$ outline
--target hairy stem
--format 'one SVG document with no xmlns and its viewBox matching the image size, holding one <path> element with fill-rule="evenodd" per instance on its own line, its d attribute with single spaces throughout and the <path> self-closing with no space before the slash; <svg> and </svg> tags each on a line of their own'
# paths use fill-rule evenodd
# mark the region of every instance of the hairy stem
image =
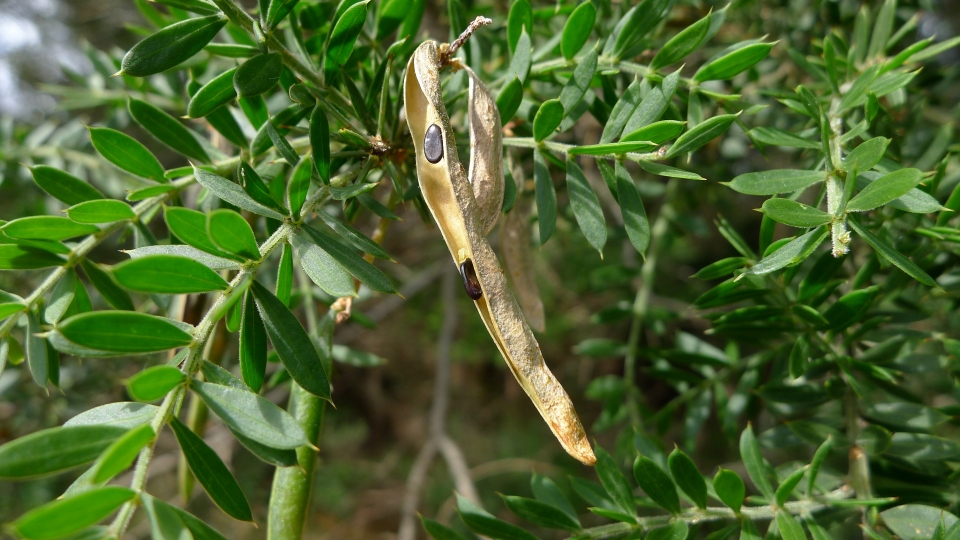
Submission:
<svg viewBox="0 0 960 540">
<path fill-rule="evenodd" d="M 753 521 L 774 519 L 777 511 L 786 511 L 793 515 L 804 516 L 829 508 L 834 502 L 849 499 L 853 492 L 848 488 L 840 488 L 821 498 L 788 502 L 779 508 L 770 505 L 757 507 L 742 507 L 739 517 L 732 509 L 721 507 L 709 507 L 703 510 L 695 509 L 688 509 L 678 516 L 666 516 L 638 517 L 636 525 L 627 523 L 615 523 L 587 529 L 569 538 L 601 540 L 621 537 L 627 533 L 639 530 L 646 530 L 664 526 L 679 520 L 685 521 L 690 525 L 710 522 L 728 520 L 735 520 L 741 517 Z"/>
<path fill-rule="evenodd" d="M 318 457 L 316 452 L 308 447 L 297 448 L 297 454 L 299 467 L 277 467 L 272 487 L 269 505 L 267 536 L 268 540 L 300 540 L 309 508 L 315 469 Z M 298 384 L 293 381 L 287 411 L 294 417 L 304 430 L 312 444 L 319 447 L 319 438 L 326 411 L 326 402 L 302 389 Z M 320 333 L 314 311 L 315 307 L 312 295 L 312 282 L 297 265 L 297 277 L 304 301 L 309 335 L 325 339 Z M 333 313 L 328 313 L 326 317 L 331 317 Z"/>
<path fill-rule="evenodd" d="M 192 377 L 200 368 L 203 358 L 202 352 L 206 343 L 217 323 L 226 313 L 229 308 L 246 290 L 252 281 L 256 271 L 274 249 L 282 245 L 295 230 L 294 225 L 285 221 L 260 247 L 260 259 L 249 264 L 239 271 L 229 284 L 227 289 L 221 292 L 193 332 L 194 340 L 188 347 L 189 353 L 181 369 L 188 377 Z M 182 403 L 185 392 L 184 386 L 180 386 L 168 393 L 151 422 L 154 431 L 158 433 Z M 139 494 L 145 489 L 147 473 L 154 449 L 155 441 L 143 447 L 138 458 L 130 488 Z M 107 535 L 111 538 L 119 538 L 127 528 L 139 501 L 135 499 L 124 504 L 111 526 Z M 328 200 L 328 190 L 324 187 L 311 197 L 310 202 L 304 206 L 305 213 Z"/>
</svg>

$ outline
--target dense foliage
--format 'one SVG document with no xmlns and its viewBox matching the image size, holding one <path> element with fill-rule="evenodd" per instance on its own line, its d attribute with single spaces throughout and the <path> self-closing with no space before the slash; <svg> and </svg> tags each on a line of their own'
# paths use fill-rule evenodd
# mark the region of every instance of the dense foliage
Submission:
<svg viewBox="0 0 960 540">
<path fill-rule="evenodd" d="M 347 423 L 373 396 L 349 388 L 385 365 L 390 343 L 424 345 L 409 331 L 440 333 L 430 425 L 418 428 L 408 481 L 390 525 L 405 540 L 427 533 L 434 538 L 762 538 L 926 538 L 960 538 L 956 382 L 960 327 L 960 166 L 950 152 L 956 149 L 957 67 L 938 63 L 960 40 L 920 35 L 923 2 L 747 1 L 728 6 L 684 0 L 513 2 L 397 0 L 262 0 L 254 7 L 230 0 L 134 0 L 144 19 L 129 50 L 87 51 L 93 72 L 44 89 L 58 97 L 62 112 L 37 125 L 4 123 L 2 136 L 4 216 L 0 228 L 0 396 L 21 410 L 0 422 L 0 513 L 11 534 L 25 538 L 220 538 L 224 516 L 266 526 L 229 525 L 228 537 L 300 538 L 313 515 L 350 497 L 322 495 L 316 448 L 352 436 L 346 428 L 320 438 L 325 424 Z M 495 93 L 502 122 L 506 189 L 497 239 L 522 307 L 596 443 L 596 471 L 575 465 L 532 414 L 522 423 L 501 409 L 457 414 L 457 427 L 446 427 L 452 368 L 489 377 L 497 354 L 459 287 L 435 233 L 420 190 L 402 99 L 406 60 L 424 38 L 452 41 L 477 14 L 493 18 L 457 52 Z M 464 459 L 524 456 L 520 481 L 481 485 Z M 443 91 L 455 127 L 463 129 L 469 96 L 465 73 L 446 71 Z M 161 453 L 180 454 L 177 491 L 146 482 Z M 400 294 L 412 300 L 400 310 L 425 322 L 388 331 L 376 325 Z M 235 460 L 203 435 L 220 426 L 247 450 Z M 171 492 L 190 502 L 196 482 L 216 506 L 188 513 Z M 443 456 L 453 480 L 435 480 L 421 502 L 433 456 Z M 513 380 L 481 397 L 528 410 L 529 402 L 502 395 Z M 340 480 L 348 494 L 362 481 L 355 470 Z M 414 298 L 427 286 L 442 302 Z M 352 331 L 365 337 L 344 345 L 339 335 Z M 250 477 L 274 479 L 268 493 Z M 459 435 L 487 441 L 469 449 Z M 400 391 L 388 406 L 406 411 Z M 460 318 L 463 347 L 452 345 Z M 321 465 L 337 467 L 335 451 Z"/>
</svg>

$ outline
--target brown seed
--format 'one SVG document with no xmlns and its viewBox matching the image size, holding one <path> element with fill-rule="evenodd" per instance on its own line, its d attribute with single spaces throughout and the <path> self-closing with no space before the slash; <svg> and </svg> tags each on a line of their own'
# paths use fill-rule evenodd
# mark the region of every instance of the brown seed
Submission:
<svg viewBox="0 0 960 540">
<path fill-rule="evenodd" d="M 472 260 L 468 258 L 460 265 L 460 271 L 463 282 L 464 288 L 469 297 L 474 301 L 478 300 L 482 297 L 483 293 L 482 289 L 473 264 Z"/>
<path fill-rule="evenodd" d="M 443 142 L 441 128 L 436 124 L 431 124 L 428 128 L 424 137 L 424 155 L 429 162 L 436 164 L 443 158 Z"/>
</svg>

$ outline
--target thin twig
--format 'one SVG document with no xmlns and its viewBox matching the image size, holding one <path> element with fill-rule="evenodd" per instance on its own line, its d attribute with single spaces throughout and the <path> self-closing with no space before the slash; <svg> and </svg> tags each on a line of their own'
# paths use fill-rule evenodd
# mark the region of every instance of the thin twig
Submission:
<svg viewBox="0 0 960 540">
<path fill-rule="evenodd" d="M 440 59 L 440 64 L 444 65 L 448 64 L 456 53 L 478 29 L 485 25 L 492 24 L 492 20 L 486 17 L 481 16 L 477 16 L 460 35 L 457 39 L 447 46 L 441 46 Z"/>
</svg>

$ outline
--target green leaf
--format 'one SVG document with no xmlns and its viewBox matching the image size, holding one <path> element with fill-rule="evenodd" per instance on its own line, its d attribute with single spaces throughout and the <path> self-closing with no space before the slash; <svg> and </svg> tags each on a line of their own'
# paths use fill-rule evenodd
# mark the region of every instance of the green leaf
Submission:
<svg viewBox="0 0 960 540">
<path fill-rule="evenodd" d="M 574 532 L 580 531 L 581 527 L 578 520 L 573 519 L 562 510 L 540 501 L 521 497 L 500 495 L 509 510 L 523 519 L 542 527 L 553 529 L 559 529 Z"/>
<path fill-rule="evenodd" d="M 183 207 L 166 207 L 164 212 L 166 224 L 171 233 L 188 245 L 221 258 L 240 258 L 223 251 L 216 246 L 207 231 L 207 214 Z M 177 246 L 168 246 L 172 249 Z"/>
<path fill-rule="evenodd" d="M 62 471 L 94 461 L 112 442 L 126 432 L 126 428 L 109 425 L 85 425 L 77 426 L 51 428 L 35 432 L 19 438 L 0 446 L 0 479 L 8 480 L 23 479 L 45 475 Z"/>
<path fill-rule="evenodd" d="M 572 157 L 568 156 L 566 164 L 567 175 L 566 179 L 569 198 L 574 215 L 580 228 L 590 244 L 602 254 L 607 237 L 607 232 L 603 213 L 597 196 L 589 184 L 583 172 Z"/>
<path fill-rule="evenodd" d="M 40 324 L 34 311 L 28 311 L 27 316 L 27 327 L 25 335 L 25 353 L 28 366 L 34 380 L 40 387 L 45 387 L 50 375 L 47 340 L 37 335 L 41 332 Z"/>
<path fill-rule="evenodd" d="M 69 268 L 57 284 L 46 307 L 43 318 L 50 324 L 56 324 L 64 315 L 68 311 L 76 296 L 76 292 L 78 284 L 78 279 L 75 270 Z M 0 320 L 11 314 L 25 310 L 25 306 L 16 301 L 10 303 L 0 304 Z"/>
<path fill-rule="evenodd" d="M 0 244 L 0 270 L 10 270 L 33 269 L 45 268 L 64 264 L 65 260 L 47 251 L 29 247 L 12 244 Z"/>
<path fill-rule="evenodd" d="M 208 215 L 208 233 L 213 241 L 220 249 L 248 260 L 259 260 L 261 257 L 258 244 L 249 223 L 238 213 L 232 210 L 222 209 L 215 211 Z"/>
<path fill-rule="evenodd" d="M 808 467 L 805 466 L 798 469 L 789 475 L 778 487 L 775 494 L 775 498 L 778 506 L 782 508 L 796 487 L 803 478 L 807 471 Z"/>
<path fill-rule="evenodd" d="M 200 263 L 213 270 L 233 270 L 238 269 L 241 265 L 238 261 L 212 255 L 188 245 L 178 244 L 166 245 L 147 246 L 131 250 L 123 251 L 134 259 L 159 255 L 169 256 L 181 258 L 187 258 Z M 204 224 L 206 220 L 206 215 L 200 214 L 203 219 Z M 234 256 L 224 253 L 225 256 Z"/>
<path fill-rule="evenodd" d="M 129 98 L 128 109 L 132 117 L 158 141 L 189 158 L 208 164 L 211 160 L 206 152 L 189 129 L 175 118 L 159 108 L 145 101 L 133 98 Z"/>
<path fill-rule="evenodd" d="M 908 168 L 889 173 L 870 183 L 848 202 L 846 208 L 847 212 L 857 212 L 870 210 L 888 203 L 904 195 L 914 188 L 923 177 L 923 173 L 917 169 Z"/>
<path fill-rule="evenodd" d="M 507 72 L 508 76 L 512 75 L 521 82 L 525 82 L 529 74 L 532 63 L 532 43 L 529 34 L 525 27 L 521 33 L 513 54 L 510 65 Z"/>
<path fill-rule="evenodd" d="M 571 116 L 575 109 L 589 89 L 597 68 L 599 49 L 594 47 L 580 59 L 571 77 L 561 92 L 558 100 L 562 103 L 565 116 Z M 550 100 L 542 105 L 545 105 L 554 100 Z M 536 134 L 536 118 L 535 123 L 534 131 Z M 538 109 L 538 117 L 540 113 Z"/>
<path fill-rule="evenodd" d="M 621 134 L 636 111 L 642 100 L 641 94 L 642 92 L 640 82 L 635 78 L 616 103 L 610 113 L 608 121 L 605 123 L 599 143 L 604 144 L 609 143 L 617 139 Z"/>
<path fill-rule="evenodd" d="M 616 161 L 615 170 L 618 200 L 622 213 L 627 234 L 631 242 L 640 254 L 644 255 L 650 243 L 650 227 L 638 189 L 621 161 Z"/>
<path fill-rule="evenodd" d="M 292 166 L 296 166 L 300 161 L 299 156 L 282 134 L 280 134 L 275 125 L 273 119 L 269 119 L 265 124 L 266 131 L 271 142 L 281 156 Z"/>
<path fill-rule="evenodd" d="M 736 278 L 739 280 L 743 275 L 763 275 L 800 262 L 806 258 L 824 239 L 827 235 L 827 228 L 822 226 L 814 229 L 801 236 L 790 241 L 764 257 L 761 261 Z"/>
<path fill-rule="evenodd" d="M 102 199 L 103 195 L 94 187 L 80 179 L 64 171 L 45 165 L 38 165 L 30 168 L 34 180 L 40 188 L 53 197 L 69 205 L 75 205 L 86 201 Z"/>
<path fill-rule="evenodd" d="M 270 0 L 266 12 L 261 14 L 263 18 L 264 28 L 269 29 L 275 28 L 291 11 L 295 7 L 299 0 Z"/>
<path fill-rule="evenodd" d="M 81 265 L 89 280 L 109 304 L 116 309 L 130 311 L 134 310 L 134 306 L 129 294 L 118 285 L 111 273 L 104 270 L 98 265 L 87 259 L 83 259 Z"/>
<path fill-rule="evenodd" d="M 926 432 L 931 430 L 938 425 L 949 420 L 948 416 L 933 408 L 918 404 L 903 402 L 890 402 L 886 403 L 876 403 L 863 406 L 863 416 L 871 421 L 898 431 Z"/>
<path fill-rule="evenodd" d="M 140 354 L 161 351 L 190 344 L 193 340 L 192 336 L 168 319 L 142 313 L 122 311 L 99 311 L 79 314 L 69 318 L 59 324 L 56 329 L 68 340 L 78 345 L 98 350 L 123 353 Z"/>
<path fill-rule="evenodd" d="M 283 214 L 287 214 L 288 210 L 274 198 L 269 188 L 263 181 L 253 167 L 243 160 L 238 168 L 238 178 L 245 192 L 253 199 L 257 202 L 267 207 L 272 208 Z"/>
<path fill-rule="evenodd" d="M 468 540 L 463 535 L 433 520 L 426 518 L 421 515 L 420 518 L 424 528 L 433 540 Z"/>
<path fill-rule="evenodd" d="M 521 36 L 524 31 L 528 34 L 533 33 L 533 13 L 529 0 L 514 0 L 511 5 L 508 16 L 507 25 L 507 39 L 510 51 L 516 53 Z"/>
<path fill-rule="evenodd" d="M 781 510 L 776 512 L 776 523 L 783 540 L 806 540 L 806 536 L 799 522 L 791 515 L 785 511 Z"/>
<path fill-rule="evenodd" d="M 257 202 L 246 193 L 239 185 L 216 174 L 194 167 L 194 174 L 198 182 L 222 200 L 242 209 L 267 217 L 283 221 L 287 217 L 272 209 Z"/>
<path fill-rule="evenodd" d="M 620 139 L 621 143 L 639 141 L 648 141 L 657 144 L 661 144 L 670 140 L 678 136 L 684 130 L 685 122 L 670 120 L 666 120 L 649 124 L 624 135 Z"/>
<path fill-rule="evenodd" d="M 654 502 L 675 515 L 680 513 L 680 506 L 679 499 L 674 482 L 667 473 L 648 457 L 641 455 L 636 458 L 634 465 L 634 475 L 639 485 Z"/>
<path fill-rule="evenodd" d="M 145 493 L 141 493 L 141 502 L 147 514 L 151 529 L 151 537 L 156 540 L 192 540 L 192 536 L 183 521 L 173 507 Z"/>
<path fill-rule="evenodd" d="M 222 106 L 235 99 L 237 95 L 233 80 L 238 68 L 232 68 L 215 77 L 199 89 L 191 98 L 187 106 L 187 115 L 191 118 L 200 118 L 208 116 Z"/>
<path fill-rule="evenodd" d="M 292 291 L 292 284 L 293 262 L 292 249 L 288 243 L 284 242 L 283 244 L 280 261 L 278 265 L 276 285 L 275 291 L 276 295 L 284 305 L 290 306 Z"/>
<path fill-rule="evenodd" d="M 598 445 L 595 449 L 597 459 L 596 472 L 605 491 L 616 506 L 617 510 L 628 516 L 635 516 L 636 508 L 630 486 L 611 455 Z"/>
<path fill-rule="evenodd" d="M 178 419 L 173 417 L 170 423 L 189 466 L 194 475 L 216 505 L 233 518 L 243 521 L 252 521 L 252 514 L 248 503 L 237 481 L 217 455 L 205 442 Z"/>
<path fill-rule="evenodd" d="M 321 179 L 324 183 L 329 183 L 330 179 L 330 169 L 331 165 L 329 131 L 329 125 L 325 110 L 318 104 L 313 110 L 310 117 L 309 130 L 309 135 L 313 156 L 313 161 L 316 168 Z"/>
<path fill-rule="evenodd" d="M 727 276 L 737 269 L 741 268 L 747 263 L 747 259 L 742 257 L 732 257 L 719 260 L 703 268 L 692 276 L 704 280 L 711 280 Z"/>
<path fill-rule="evenodd" d="M 632 134 L 641 128 L 645 127 L 661 118 L 669 106 L 678 85 L 680 72 L 678 70 L 664 78 L 660 85 L 648 92 L 646 96 L 635 106 L 635 110 L 629 114 L 626 124 L 622 127 L 622 131 L 628 134 Z M 654 140 L 638 138 L 633 140 Z"/>
<path fill-rule="evenodd" d="M 580 4 L 569 16 L 564 26 L 560 46 L 563 57 L 568 60 L 572 60 L 576 54 L 580 51 L 589 38 L 593 30 L 596 20 L 596 9 L 591 1 L 587 1 Z"/>
<path fill-rule="evenodd" d="M 668 466 L 673 478 L 677 485 L 686 495 L 690 497 L 699 508 L 705 509 L 707 505 L 707 488 L 706 483 L 693 461 L 687 454 L 676 448 L 671 453 L 668 458 Z"/>
<path fill-rule="evenodd" d="M 736 119 L 739 114 L 728 114 L 715 116 L 695 126 L 679 137 L 679 139 L 670 147 L 665 156 L 667 158 L 673 157 L 694 151 L 724 133 Z"/>
<path fill-rule="evenodd" d="M 299 161 L 291 174 L 288 186 L 288 199 L 292 217 L 297 218 L 301 216 L 301 211 L 308 195 L 313 169 L 313 164 L 310 157 L 306 157 Z"/>
<path fill-rule="evenodd" d="M 261 314 L 267 333 L 281 361 L 294 380 L 305 390 L 323 399 L 330 400 L 330 385 L 320 357 L 309 336 L 293 313 L 262 285 L 254 281 L 250 289 Z"/>
<path fill-rule="evenodd" d="M 748 424 L 747 428 L 742 432 L 739 445 L 741 457 L 747 472 L 754 484 L 765 498 L 769 501 L 774 501 L 774 491 L 767 473 L 768 466 L 765 462 L 760 450 L 760 446 L 752 429 L 752 425 Z"/>
<path fill-rule="evenodd" d="M 658 145 L 649 141 L 633 141 L 629 142 L 624 142 L 579 146 L 571 148 L 567 151 L 568 156 L 585 155 L 599 155 L 622 154 L 630 152 L 643 152 L 655 149 Z"/>
<path fill-rule="evenodd" d="M 85 236 L 98 232 L 100 228 L 93 225 L 77 223 L 67 217 L 53 216 L 29 216 L 8 222 L 0 228 L 2 232 L 11 238 L 20 239 L 64 240 L 81 236 Z"/>
<path fill-rule="evenodd" d="M 56 500 L 26 513 L 12 524 L 12 528 L 23 538 L 29 540 L 50 540 L 60 538 L 82 530 L 97 523 L 111 514 L 124 503 L 132 499 L 137 494 L 133 490 L 117 486 L 104 486 L 72 497 Z"/>
<path fill-rule="evenodd" d="M 515 115 L 522 101 L 523 93 L 523 86 L 521 81 L 516 77 L 514 77 L 502 87 L 496 101 L 501 120 L 505 125 Z"/>
<path fill-rule="evenodd" d="M 853 220 L 846 221 L 854 231 L 859 235 L 884 258 L 918 281 L 928 286 L 933 287 L 937 286 L 936 282 L 923 270 L 905 256 L 891 246 L 884 242 L 864 228 L 860 224 Z"/>
<path fill-rule="evenodd" d="M 121 201 L 117 200 L 104 199 L 100 200 L 87 201 L 74 206 L 66 210 L 68 217 L 75 222 L 88 224 L 109 223 L 119 221 L 136 219 L 137 215 L 129 205 Z"/>
<path fill-rule="evenodd" d="M 534 175 L 539 234 L 541 246 L 547 242 L 555 229 L 557 213 L 557 203 L 556 192 L 550 172 L 541 150 L 535 148 L 534 155 Z"/>
<path fill-rule="evenodd" d="M 533 129 L 534 139 L 539 142 L 553 135 L 563 119 L 564 111 L 564 107 L 559 99 L 552 99 L 544 102 L 537 111 L 533 124 Z"/>
<path fill-rule="evenodd" d="M 779 198 L 771 198 L 764 202 L 761 211 L 775 221 L 795 227 L 805 228 L 814 227 L 830 222 L 834 217 L 818 209 L 789 199 Z"/>
<path fill-rule="evenodd" d="M 671 65 L 685 58 L 700 47 L 706 41 L 711 25 L 712 12 L 684 29 L 666 43 L 655 56 L 650 65 L 651 69 L 657 70 L 662 67 Z"/>
<path fill-rule="evenodd" d="M 755 141 L 765 145 L 803 148 L 816 150 L 821 148 L 821 142 L 809 140 L 794 134 L 777 128 L 765 127 L 757 127 L 752 129 L 748 132 L 749 136 Z"/>
<path fill-rule="evenodd" d="M 605 54 L 609 52 L 618 60 L 642 43 L 647 34 L 667 15 L 674 4 L 674 0 L 645 0 L 629 10 L 617 24 L 613 33 L 612 51 L 604 51 Z M 611 46 L 609 40 L 607 47 Z"/>
<path fill-rule="evenodd" d="M 307 234 L 301 230 L 292 235 L 290 239 L 299 257 L 301 266 L 310 279 L 318 286 L 333 297 L 355 296 L 354 280 L 351 276 L 332 256 L 315 244 Z"/>
<path fill-rule="evenodd" d="M 732 471 L 720 468 L 713 480 L 714 490 L 721 502 L 732 509 L 739 514 L 745 495 L 745 486 L 743 481 L 738 474 Z"/>
<path fill-rule="evenodd" d="M 688 524 L 684 521 L 678 521 L 669 525 L 650 530 L 644 538 L 647 540 L 685 540 L 689 532 Z"/>
<path fill-rule="evenodd" d="M 817 449 L 811 461 L 809 472 L 807 478 L 806 496 L 811 497 L 814 493 L 814 489 L 816 485 L 817 476 L 822 465 L 828 456 L 833 446 L 833 436 L 829 435 Z"/>
<path fill-rule="evenodd" d="M 554 481 L 547 477 L 534 473 L 531 478 L 531 488 L 537 500 L 543 502 L 561 510 L 578 523 L 577 514 L 571 503 L 567 498 L 560 490 Z"/>
<path fill-rule="evenodd" d="M 132 202 L 136 202 L 162 195 L 177 190 L 177 186 L 170 184 L 162 184 L 158 185 L 154 185 L 139 189 L 129 191 L 126 197 L 126 200 Z M 178 171 L 174 169 L 165 173 L 167 177 L 172 177 L 170 173 Z"/>
<path fill-rule="evenodd" d="M 192 57 L 213 39 L 228 20 L 221 12 L 213 15 L 180 21 L 164 28 L 136 44 L 124 57 L 121 64 L 121 73 L 135 77 L 144 77 L 165 71 L 174 67 Z"/>
<path fill-rule="evenodd" d="M 136 401 L 145 402 L 155 401 L 163 397 L 170 391 L 185 381 L 186 377 L 178 368 L 168 365 L 159 365 L 145 369 L 127 380 L 126 384 L 129 395 Z"/>
<path fill-rule="evenodd" d="M 93 473 L 92 482 L 98 484 L 106 482 L 131 465 L 141 449 L 156 437 L 155 432 L 148 423 L 132 429 L 112 443 L 100 456 L 92 467 Z"/>
<path fill-rule="evenodd" d="M 396 292 L 394 285 L 381 271 L 358 255 L 351 249 L 332 237 L 308 226 L 304 226 L 302 230 L 306 232 L 312 243 L 319 247 L 333 258 L 340 266 L 373 290 L 391 294 Z"/>
<path fill-rule="evenodd" d="M 780 193 L 792 192 L 809 186 L 824 180 L 826 174 L 822 171 L 780 169 L 756 172 L 739 175 L 726 185 L 738 192 L 750 195 L 774 195 Z"/>
<path fill-rule="evenodd" d="M 327 73 L 333 73 L 341 66 L 345 64 L 352 52 L 355 44 L 362 30 L 366 17 L 369 0 L 365 0 L 355 4 L 346 10 L 341 17 L 337 20 L 330 37 L 325 59 L 324 68 Z"/>
<path fill-rule="evenodd" d="M 113 267 L 113 275 L 120 284 L 129 289 L 141 292 L 164 294 L 188 294 L 227 289 L 228 284 L 219 274 L 200 262 L 186 257 L 167 255 L 151 255 L 125 261 Z"/>
<path fill-rule="evenodd" d="M 233 430 L 254 441 L 273 448 L 290 449 L 310 445 L 309 440 L 300 426 L 291 415 L 268 400 L 248 390 L 194 380 L 190 384 L 191 389 L 198 394 L 212 411 Z"/>
<path fill-rule="evenodd" d="M 870 87 L 876 79 L 883 65 L 874 65 L 869 68 L 860 74 L 844 95 L 839 104 L 839 113 L 857 105 L 865 96 Z"/>
<path fill-rule="evenodd" d="M 265 328 L 255 305 L 252 295 L 245 295 L 242 311 L 242 320 L 240 330 L 240 367 L 244 382 L 255 392 L 259 392 L 263 384 L 267 358 L 267 338 Z"/>
<path fill-rule="evenodd" d="M 867 288 L 853 291 L 843 296 L 830 306 L 824 314 L 824 317 L 830 322 L 830 329 L 837 332 L 857 322 L 863 318 L 865 312 L 870 306 L 878 291 L 877 286 L 873 286 Z"/>
<path fill-rule="evenodd" d="M 379 258 L 389 260 L 393 260 L 381 246 L 351 226 L 338 220 L 321 209 L 317 209 L 317 214 L 324 222 L 328 226 L 353 247 L 357 249 Z"/>
<path fill-rule="evenodd" d="M 233 78 L 233 83 L 236 93 L 240 97 L 250 97 L 259 95 L 266 92 L 276 85 L 280 78 L 283 64 L 279 53 L 269 53 L 255 56 L 249 59 L 238 67 Z"/>
<path fill-rule="evenodd" d="M 534 535 L 517 526 L 498 519 L 461 495 L 457 494 L 457 509 L 465 524 L 478 534 L 501 540 L 538 540 Z"/>
<path fill-rule="evenodd" d="M 883 137 L 875 137 L 860 144 L 844 158 L 842 163 L 841 168 L 849 173 L 862 173 L 871 169 L 879 163 L 882 159 L 890 140 Z"/>
<path fill-rule="evenodd" d="M 167 183 L 163 167 L 154 155 L 143 145 L 138 141 L 123 133 L 109 128 L 90 126 L 88 130 L 92 144 L 103 157 L 119 168 L 132 174 L 161 183 Z"/>
<path fill-rule="evenodd" d="M 701 82 L 715 80 L 727 80 L 752 67 L 768 56 L 775 43 L 754 43 L 740 48 L 709 62 L 700 68 L 694 76 L 694 81 Z"/>
<path fill-rule="evenodd" d="M 115 402 L 90 409 L 77 415 L 65 422 L 63 427 L 70 427 L 96 425 L 105 425 L 113 427 L 122 428 L 122 432 L 148 422 L 153 419 L 158 408 L 152 405 L 130 402 Z"/>
<path fill-rule="evenodd" d="M 958 520 L 952 513 L 936 507 L 918 504 L 907 504 L 879 512 L 884 524 L 902 540 L 925 540 L 931 538 L 941 519 L 947 528 L 953 527 Z"/>
</svg>

